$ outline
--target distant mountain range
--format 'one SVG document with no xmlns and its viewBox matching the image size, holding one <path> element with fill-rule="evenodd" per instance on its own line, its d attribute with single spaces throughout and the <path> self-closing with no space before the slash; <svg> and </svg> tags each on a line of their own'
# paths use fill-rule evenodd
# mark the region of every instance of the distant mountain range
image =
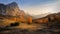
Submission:
<svg viewBox="0 0 60 34">
<path fill-rule="evenodd" d="M 56 22 L 60 22 L 60 12 L 58 13 L 49 14 L 46 16 L 41 18 L 33 19 L 33 22 L 36 23 L 43 23 L 41 24 L 45 23 Z"/>
<path fill-rule="evenodd" d="M 34 15 L 33 14 L 32 19 L 36 19 L 45 17 L 50 14 L 51 14 L 53 13 L 49 12 L 47 13 L 46 13 L 38 15 Z"/>
</svg>

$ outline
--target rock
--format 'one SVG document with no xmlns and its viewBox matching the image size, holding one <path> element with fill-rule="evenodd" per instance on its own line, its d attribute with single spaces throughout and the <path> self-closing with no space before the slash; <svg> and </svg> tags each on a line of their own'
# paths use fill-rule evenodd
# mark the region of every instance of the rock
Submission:
<svg viewBox="0 0 60 34">
<path fill-rule="evenodd" d="M 20 10 L 16 2 L 12 2 L 12 3 L 6 5 L 6 15 L 15 16 L 21 15 L 20 14 Z"/>
<path fill-rule="evenodd" d="M 5 10 L 6 6 L 4 4 L 0 4 L 0 15 L 3 14 L 4 15 L 6 13 L 4 13 L 6 9 Z"/>
<path fill-rule="evenodd" d="M 5 4 L 0 4 L 0 16 L 2 14 L 3 15 L 14 16 L 19 16 L 21 12 L 22 15 L 22 10 L 20 10 L 16 2 L 14 2 L 4 5 Z M 23 13 L 24 13 L 24 12 L 23 11 Z"/>
</svg>

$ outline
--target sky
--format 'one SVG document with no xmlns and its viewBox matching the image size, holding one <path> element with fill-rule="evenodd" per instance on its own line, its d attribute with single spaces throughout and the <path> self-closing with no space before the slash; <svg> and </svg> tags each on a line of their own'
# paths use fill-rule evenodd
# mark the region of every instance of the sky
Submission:
<svg viewBox="0 0 60 34">
<path fill-rule="evenodd" d="M 36 15 L 43 14 L 51 12 L 53 13 L 58 12 L 60 11 L 59 8 L 60 10 L 59 5 L 60 7 L 60 0 L 0 0 L 0 3 L 9 4 L 7 3 L 16 2 L 17 3 L 20 9 L 25 11 L 25 13 L 27 13 L 31 15 Z"/>
</svg>

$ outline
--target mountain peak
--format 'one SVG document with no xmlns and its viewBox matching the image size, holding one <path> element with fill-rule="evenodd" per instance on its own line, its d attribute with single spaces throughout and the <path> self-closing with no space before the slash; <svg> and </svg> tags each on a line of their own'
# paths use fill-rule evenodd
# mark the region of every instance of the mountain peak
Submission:
<svg viewBox="0 0 60 34">
<path fill-rule="evenodd" d="M 13 2 L 6 5 L 10 5 L 12 7 L 18 6 L 16 2 Z"/>
<path fill-rule="evenodd" d="M 19 15 L 20 14 L 20 10 L 17 3 L 15 2 L 13 2 L 6 5 L 6 15 L 15 16 Z"/>
</svg>

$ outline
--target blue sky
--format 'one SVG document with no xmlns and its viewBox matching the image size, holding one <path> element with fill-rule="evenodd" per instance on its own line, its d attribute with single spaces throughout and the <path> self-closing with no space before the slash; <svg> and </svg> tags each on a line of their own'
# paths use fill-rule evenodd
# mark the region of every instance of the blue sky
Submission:
<svg viewBox="0 0 60 34">
<path fill-rule="evenodd" d="M 43 4 L 55 2 L 57 0 L 0 0 L 0 4 L 1 3 L 7 4 L 13 2 L 17 2 L 20 7 L 23 7 L 26 6 L 24 7 L 29 6 L 27 7 L 34 6 Z"/>
<path fill-rule="evenodd" d="M 20 8 L 21 9 L 25 11 L 25 12 L 30 14 L 33 15 L 35 14 L 33 13 L 37 14 L 44 13 L 51 12 L 55 9 L 56 5 L 56 2 L 60 1 L 58 0 L 0 0 L 0 4 L 1 3 L 7 4 L 13 2 L 17 2 L 17 3 Z M 54 3 L 55 3 L 55 4 L 54 5 Z M 55 7 L 54 8 L 54 6 L 55 6 Z"/>
</svg>

